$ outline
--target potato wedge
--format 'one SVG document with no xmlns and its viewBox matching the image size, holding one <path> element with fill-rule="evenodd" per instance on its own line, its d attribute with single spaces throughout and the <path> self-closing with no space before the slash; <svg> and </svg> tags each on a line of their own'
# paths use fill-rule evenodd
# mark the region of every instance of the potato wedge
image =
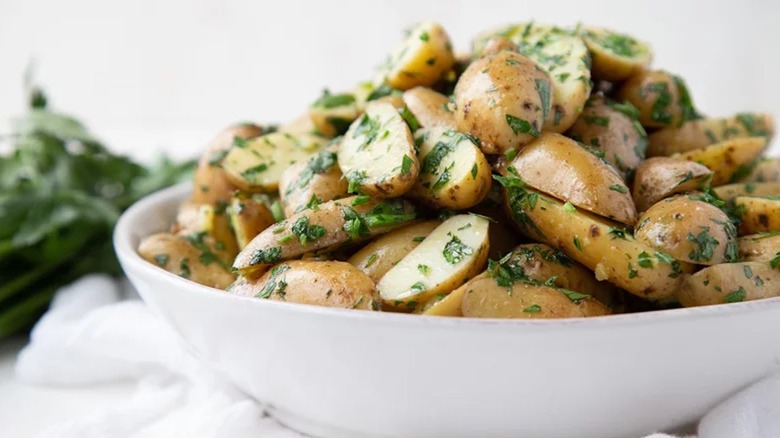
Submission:
<svg viewBox="0 0 780 438">
<path fill-rule="evenodd" d="M 739 251 L 739 256 L 741 260 L 748 261 L 758 261 L 773 262 L 776 268 L 780 263 L 780 233 L 762 233 L 744 236 L 738 239 Z"/>
<path fill-rule="evenodd" d="M 294 136 L 303 135 L 319 135 L 317 128 L 316 128 L 308 111 L 307 112 L 297 117 L 288 123 L 287 123 L 278 127 L 278 132 L 290 134 Z"/>
<path fill-rule="evenodd" d="M 686 84 L 680 77 L 661 70 L 647 71 L 640 72 L 630 77 L 617 91 L 618 100 L 631 102 L 639 111 L 639 120 L 645 127 L 678 127 L 687 121 L 696 119 L 698 116 L 690 98 Z"/>
<path fill-rule="evenodd" d="M 676 295 L 679 303 L 686 307 L 720 304 L 754 300 L 780 296 L 780 270 L 775 269 L 766 262 L 744 262 L 723 264 L 708 267 L 692 275 L 686 277 L 679 291 Z"/>
<path fill-rule="evenodd" d="M 239 250 L 245 248 L 254 237 L 261 232 L 275 223 L 275 219 L 269 207 L 262 201 L 254 198 L 250 195 L 237 193 L 232 198 L 227 211 L 231 227 L 235 233 L 235 237 Z"/>
<path fill-rule="evenodd" d="M 738 261 L 738 245 L 736 239 L 736 227 L 724 211 L 706 202 L 697 199 L 693 196 L 677 196 L 665 199 L 653 205 L 640 217 L 634 233 L 636 239 L 679 260 L 701 265 L 712 265 Z"/>
<path fill-rule="evenodd" d="M 488 257 L 494 259 L 500 259 L 514 248 L 520 241 L 520 234 L 514 229 L 515 224 L 509 217 L 503 207 L 503 191 L 499 185 L 494 185 L 490 192 L 497 191 L 500 195 L 500 204 L 496 206 L 492 205 L 492 200 L 488 202 L 484 202 L 478 206 L 469 210 L 469 212 L 487 217 L 491 222 L 489 229 L 489 250 Z"/>
<path fill-rule="evenodd" d="M 764 232 L 769 232 L 780 231 L 780 198 L 776 197 L 738 197 L 734 199 L 735 208 L 741 216 L 741 223 L 739 229 L 741 235 L 746 235 Z"/>
<path fill-rule="evenodd" d="M 227 211 L 229 205 L 220 203 L 217 207 L 206 204 L 200 206 L 199 213 L 201 217 L 202 231 L 213 238 L 215 246 L 221 250 L 231 260 L 238 254 L 239 248 L 235 234 L 231 226 L 230 218 Z"/>
<path fill-rule="evenodd" d="M 717 196 L 727 201 L 728 201 L 740 196 L 755 196 L 759 197 L 766 196 L 776 196 L 780 195 L 780 182 L 766 182 L 764 183 L 740 183 L 723 185 L 715 188 L 713 190 Z"/>
<path fill-rule="evenodd" d="M 438 23 L 430 22 L 423 22 L 410 29 L 405 39 L 396 49 L 387 61 L 380 74 L 379 82 L 385 82 L 392 87 L 403 91 L 419 86 L 430 86 L 437 82 L 445 73 L 451 69 L 455 62 L 452 46 L 448 35 Z"/>
<path fill-rule="evenodd" d="M 559 134 L 545 133 L 540 138 L 523 149 L 510 164 L 528 185 L 581 208 L 628 225 L 633 225 L 636 220 L 636 210 L 627 187 L 615 169 L 572 140 Z"/>
<path fill-rule="evenodd" d="M 219 289 L 224 289 L 234 281 L 235 277 L 229 270 L 229 257 L 217 248 L 213 238 L 202 233 L 196 233 L 189 236 L 160 233 L 146 237 L 141 241 L 138 250 L 141 257 L 165 270 L 174 274 L 202 285 L 213 287 Z"/>
<path fill-rule="evenodd" d="M 611 81 L 620 81 L 624 80 L 648 67 L 652 60 L 653 55 L 649 46 L 628 35 L 601 28 L 588 27 L 583 30 L 581 34 L 590 52 L 592 59 L 592 73 L 595 78 Z"/>
<path fill-rule="evenodd" d="M 739 181 L 745 183 L 751 183 L 780 182 L 780 159 L 776 158 L 760 158 L 750 173 L 744 178 L 740 178 Z"/>
<path fill-rule="evenodd" d="M 566 135 L 591 147 L 618 170 L 624 178 L 633 174 L 636 168 L 645 157 L 645 152 L 647 145 L 647 135 L 643 127 L 637 120 L 638 112 L 630 103 L 619 104 L 610 100 L 599 94 L 591 97 L 586 104 L 582 113 L 568 131 Z"/>
<path fill-rule="evenodd" d="M 237 295 L 303 304 L 331 307 L 366 310 L 379 310 L 379 300 L 374 283 L 363 273 L 348 263 L 333 261 L 305 261 L 298 260 L 280 263 L 260 277 L 241 277 L 227 288 L 229 292 Z"/>
<path fill-rule="evenodd" d="M 481 273 L 468 281 L 448 294 L 438 294 L 429 299 L 421 309 L 420 314 L 430 316 L 440 316 L 463 317 L 462 308 L 463 297 L 469 289 L 470 284 L 484 278 L 488 278 L 488 273 Z"/>
<path fill-rule="evenodd" d="M 348 196 L 348 184 L 337 164 L 337 153 L 331 148 L 326 147 L 307 160 L 298 162 L 289 167 L 282 173 L 279 183 L 279 191 L 284 213 L 288 217 L 307 208 L 312 208 L 321 203 Z"/>
<path fill-rule="evenodd" d="M 441 128 L 422 128 L 415 133 L 415 144 L 419 146 L 418 158 L 421 163 L 420 177 L 409 195 L 436 207 L 460 210 L 472 207 L 480 203 L 487 196 L 492 184 L 492 170 L 483 153 L 470 137 L 459 132 L 439 127 Z"/>
<path fill-rule="evenodd" d="M 389 198 L 401 196 L 412 188 L 419 173 L 419 166 L 410 129 L 394 107 L 387 102 L 371 102 L 366 106 L 365 113 L 351 125 L 342 142 L 337 156 L 340 169 L 349 181 L 351 191 L 355 190 L 374 197 Z"/>
<path fill-rule="evenodd" d="M 423 222 L 409 225 L 390 232 L 374 240 L 350 257 L 347 261 L 365 273 L 376 283 L 395 265 L 415 248 L 437 227 L 442 223 L 438 220 L 430 220 Z"/>
<path fill-rule="evenodd" d="M 455 88 L 455 118 L 459 131 L 476 136 L 480 140 L 482 151 L 486 154 L 503 154 L 508 151 L 518 149 L 529 143 L 539 136 L 547 116 L 551 110 L 551 82 L 546 73 L 541 70 L 529 59 L 517 53 L 505 50 L 494 55 L 482 58 L 472 63 L 460 77 Z"/>
<path fill-rule="evenodd" d="M 308 252 L 313 252 L 327 248 L 334 249 L 341 245 L 384 233 L 409 223 L 417 218 L 416 207 L 406 201 L 400 200 L 381 201 L 363 196 L 357 196 L 326 202 L 313 209 L 300 212 L 258 234 L 237 256 L 233 265 L 233 269 L 242 273 L 249 272 L 259 272 L 280 261 L 298 257 Z"/>
<path fill-rule="evenodd" d="M 605 280 L 637 296 L 650 300 L 661 300 L 670 297 L 678 287 L 683 273 L 693 271 L 693 265 L 679 261 L 638 241 L 624 228 L 615 223 L 591 214 L 527 187 L 518 176 L 509 176 L 500 181 L 506 188 L 507 206 L 514 219 L 529 237 L 539 240 L 563 251 L 572 258 L 595 272 L 596 279 Z"/>
<path fill-rule="evenodd" d="M 457 130 L 457 124 L 454 116 L 454 112 L 450 107 L 450 100 L 445 96 L 429 88 L 423 87 L 415 87 L 404 92 L 403 97 L 403 101 L 408 108 L 417 119 L 421 127 L 425 128 L 440 127 L 453 130 Z"/>
<path fill-rule="evenodd" d="M 677 159 L 697 162 L 709 168 L 713 173 L 711 184 L 717 186 L 728 183 L 741 174 L 749 172 L 752 165 L 761 154 L 766 146 L 766 137 L 751 137 L 734 139 L 711 145 L 704 148 L 673 155 L 672 158 Z"/>
<path fill-rule="evenodd" d="M 464 317 L 491 318 L 515 318 L 534 319 L 567 318 L 607 315 L 611 313 L 608 308 L 601 303 L 587 295 L 552 287 L 523 283 L 515 283 L 509 286 L 501 286 L 492 278 L 483 278 L 468 283 L 468 288 L 462 297 L 462 312 Z"/>
<path fill-rule="evenodd" d="M 356 96 L 352 93 L 346 93 L 332 94 L 326 89 L 322 96 L 315 101 L 309 108 L 309 115 L 316 130 L 321 134 L 327 137 L 332 137 L 343 134 L 348 129 L 351 124 L 362 112 Z"/>
<path fill-rule="evenodd" d="M 774 122 L 771 115 L 759 113 L 742 113 L 731 117 L 721 118 L 710 118 L 687 121 L 681 126 L 661 129 L 649 135 L 649 144 L 646 156 L 670 156 L 677 153 L 682 153 L 702 148 L 731 139 L 753 137 L 764 137 L 771 138 L 774 131 Z"/>
<path fill-rule="evenodd" d="M 488 252 L 488 220 L 479 216 L 467 214 L 452 216 L 431 232 L 426 239 L 386 273 L 377 284 L 377 288 L 384 303 L 393 307 L 413 310 L 437 294 L 450 292 L 481 271 L 484 267 Z"/>
<path fill-rule="evenodd" d="M 478 54 L 483 53 L 486 42 L 496 36 L 505 37 L 518 46 L 521 54 L 529 58 L 548 74 L 552 85 L 552 108 L 546 115 L 544 131 L 562 133 L 569 129 L 578 117 L 591 92 L 591 60 L 589 52 L 583 40 L 572 31 L 554 26 L 530 22 L 505 26 L 482 33 L 472 43 L 473 53 Z"/>
<path fill-rule="evenodd" d="M 638 212 L 643 212 L 659 201 L 674 194 L 700 190 L 710 185 L 713 172 L 703 165 L 690 161 L 677 160 L 667 157 L 654 157 L 641 162 L 637 168 L 633 183 L 632 194 Z"/>
<path fill-rule="evenodd" d="M 254 192 L 272 192 L 278 189 L 279 180 L 283 171 L 289 166 L 298 161 L 307 159 L 323 146 L 326 141 L 321 137 L 304 134 L 295 135 L 284 132 L 276 132 L 248 140 L 235 142 L 224 158 L 223 165 L 227 178 L 235 185 L 243 190 Z"/>
</svg>

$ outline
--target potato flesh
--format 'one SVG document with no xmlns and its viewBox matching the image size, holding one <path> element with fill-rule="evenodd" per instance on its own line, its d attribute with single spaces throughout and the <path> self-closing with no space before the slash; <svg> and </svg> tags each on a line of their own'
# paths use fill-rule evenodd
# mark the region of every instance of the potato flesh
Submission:
<svg viewBox="0 0 780 438">
<path fill-rule="evenodd" d="M 440 127 L 456 130 L 457 126 L 453 112 L 450 108 L 450 102 L 447 97 L 431 89 L 423 87 L 415 87 L 403 93 L 403 101 L 418 121 L 423 128 Z"/>
<path fill-rule="evenodd" d="M 632 194 L 637 210 L 642 213 L 659 201 L 674 194 L 700 190 L 710 185 L 713 172 L 703 165 L 689 161 L 676 160 L 668 157 L 653 157 L 642 162 L 637 168 L 633 184 Z"/>
<path fill-rule="evenodd" d="M 350 93 L 343 93 L 337 95 L 325 96 L 313 104 L 309 110 L 309 115 L 316 130 L 323 135 L 329 137 L 333 137 L 343 132 L 362 112 L 358 105 L 359 103 L 354 95 Z"/>
<path fill-rule="evenodd" d="M 592 65 L 593 75 L 600 79 L 611 81 L 621 81 L 648 66 L 652 60 L 652 52 L 647 45 L 629 36 L 605 29 L 587 27 L 583 33 L 583 39 L 592 56 Z"/>
<path fill-rule="evenodd" d="M 701 164 L 712 170 L 713 174 L 711 184 L 715 187 L 730 182 L 742 167 L 748 166 L 758 158 L 766 146 L 766 139 L 762 137 L 752 137 L 730 140 L 712 145 L 702 149 L 698 149 L 683 153 L 673 155 L 672 158 L 682 160 L 693 161 Z"/>
<path fill-rule="evenodd" d="M 425 240 L 384 275 L 377 285 L 380 295 L 385 303 L 397 307 L 412 307 L 425 302 L 436 294 L 449 292 L 461 285 L 466 279 L 482 269 L 487 256 L 488 246 L 488 219 L 473 215 L 457 215 L 448 219 L 429 234 Z"/>
<path fill-rule="evenodd" d="M 775 297 L 780 295 L 780 271 L 773 268 L 768 262 L 745 262 L 721 264 L 708 267 L 686 278 L 676 296 L 681 305 L 688 307 L 730 303 Z"/>
<path fill-rule="evenodd" d="M 348 196 L 348 184 L 337 164 L 337 153 L 330 148 L 325 148 L 307 160 L 297 162 L 284 171 L 280 179 L 279 192 L 285 215 L 288 217 L 306 208 L 310 204 L 317 204 Z"/>
<path fill-rule="evenodd" d="M 682 153 L 702 148 L 725 141 L 740 138 L 756 137 L 760 136 L 771 138 L 774 131 L 774 122 L 771 115 L 759 113 L 742 113 L 731 117 L 723 118 L 713 118 L 694 120 L 686 122 L 680 127 L 672 127 L 661 129 L 649 135 L 649 144 L 647 152 L 647 157 L 660 156 L 670 156 L 677 153 Z"/>
<path fill-rule="evenodd" d="M 431 22 L 425 22 L 416 26 L 391 56 L 385 69 L 381 76 L 391 87 L 401 90 L 407 90 L 417 86 L 431 86 L 446 72 L 454 65 L 455 61 L 449 37 L 439 24 Z"/>
<path fill-rule="evenodd" d="M 228 214 L 231 226 L 234 231 L 239 250 L 245 248 L 254 237 L 261 232 L 275 223 L 273 215 L 268 207 L 263 203 L 250 197 L 242 197 L 234 195 L 228 208 Z"/>
</svg>

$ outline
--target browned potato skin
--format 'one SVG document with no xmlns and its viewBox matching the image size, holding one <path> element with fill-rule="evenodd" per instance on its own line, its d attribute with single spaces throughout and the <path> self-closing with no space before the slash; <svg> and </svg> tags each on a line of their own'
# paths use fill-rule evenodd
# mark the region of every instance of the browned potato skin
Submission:
<svg viewBox="0 0 780 438">
<path fill-rule="evenodd" d="M 215 205 L 220 202 L 229 202 L 231 196 L 236 187 L 229 181 L 220 165 L 221 161 L 219 157 L 227 151 L 232 145 L 235 137 L 246 139 L 262 135 L 263 129 L 259 126 L 252 124 L 236 124 L 226 128 L 217 135 L 211 142 L 206 151 L 201 157 L 194 175 L 194 182 L 193 201 L 197 204 L 210 204 Z"/>
<path fill-rule="evenodd" d="M 686 278 L 676 296 L 680 304 L 686 307 L 701 306 L 753 300 L 775 297 L 780 295 L 780 271 L 772 268 L 768 262 L 744 262 L 740 263 L 727 263 L 708 267 Z"/>
<path fill-rule="evenodd" d="M 741 216 L 742 222 L 739 229 L 741 235 L 746 235 L 764 232 L 769 232 L 780 231 L 780 200 L 755 197 L 738 197 L 734 199 L 735 206 L 740 209 L 745 208 Z"/>
<path fill-rule="evenodd" d="M 683 121 L 684 114 L 679 104 L 681 97 L 676 83 L 672 75 L 664 71 L 656 70 L 652 71 L 646 70 L 633 75 L 617 91 L 618 100 L 631 102 L 640 112 L 639 120 L 643 126 L 654 127 L 679 126 Z M 672 101 L 665 107 L 670 118 L 669 123 L 653 120 L 652 116 L 654 104 L 659 97 L 660 93 L 648 88 L 657 83 L 665 84 Z"/>
<path fill-rule="evenodd" d="M 742 166 L 748 166 L 758 158 L 766 147 L 766 137 L 751 137 L 729 140 L 700 149 L 673 155 L 672 158 L 677 159 L 697 162 L 709 168 L 713 173 L 711 184 L 717 186 L 729 183 L 738 172 Z"/>
<path fill-rule="evenodd" d="M 755 167 L 747 177 L 740 180 L 740 182 L 747 183 L 759 183 L 780 182 L 780 159 L 776 158 L 764 158 L 759 160 Z"/>
<path fill-rule="evenodd" d="M 572 140 L 559 134 L 544 133 L 540 138 L 527 146 L 519 153 L 511 164 L 528 185 L 581 208 L 628 225 L 633 225 L 636 220 L 636 209 L 628 189 L 619 174 L 610 166 Z M 621 191 L 613 190 L 609 187 L 621 187 Z"/>
<path fill-rule="evenodd" d="M 459 131 L 472 134 L 482 141 L 481 149 L 486 154 L 502 154 L 511 149 L 518 149 L 534 140 L 544 125 L 545 115 L 550 112 L 550 107 L 544 108 L 540 95 L 536 89 L 536 81 L 545 81 L 552 90 L 549 77 L 530 60 L 520 54 L 509 51 L 502 51 L 496 54 L 484 57 L 472 63 L 461 76 L 455 87 L 455 98 L 456 106 L 455 117 Z M 514 132 L 507 119 L 509 115 L 529 123 L 535 132 L 524 133 L 520 131 Z"/>
<path fill-rule="evenodd" d="M 642 213 L 659 201 L 674 194 L 700 190 L 706 187 L 710 184 L 712 173 L 706 166 L 690 161 L 685 161 L 664 157 L 653 157 L 642 162 L 637 168 L 633 184 L 632 194 L 637 210 Z"/>
<path fill-rule="evenodd" d="M 284 171 L 280 179 L 279 188 L 280 199 L 282 203 L 285 216 L 289 217 L 305 208 L 314 195 L 321 202 L 326 202 L 348 196 L 348 182 L 344 177 L 334 158 L 334 163 L 325 172 L 313 172 L 308 183 L 301 187 L 301 176 L 311 163 L 324 153 L 329 153 L 329 151 L 323 151 L 306 161 L 301 161 L 294 164 Z"/>
<path fill-rule="evenodd" d="M 479 55 L 482 57 L 495 54 L 501 51 L 507 50 L 517 52 L 519 51 L 517 45 L 507 38 L 499 36 L 496 36 L 491 38 L 486 42 L 481 54 Z"/>
<path fill-rule="evenodd" d="M 647 141 L 644 129 L 637 125 L 631 117 L 613 108 L 603 95 L 595 95 L 588 100 L 581 114 L 569 130 L 567 136 L 605 153 L 604 158 L 618 170 L 624 178 L 636 168 L 644 158 Z M 607 127 L 599 124 L 602 119 L 607 119 Z"/>
<path fill-rule="evenodd" d="M 735 230 L 733 226 L 729 229 L 730 220 L 727 214 L 711 204 L 684 196 L 678 196 L 663 200 L 653 205 L 640 217 L 634 234 L 636 239 L 679 260 L 702 265 L 712 265 L 736 261 L 737 252 Z M 696 236 L 705 231 L 718 242 L 710 259 L 704 258 L 696 242 L 689 240 L 689 235 Z"/>
<path fill-rule="evenodd" d="M 754 235 L 743 236 L 738 239 L 740 260 L 748 261 L 761 261 L 768 262 L 780 256 L 780 234 L 752 234 Z"/>
<path fill-rule="evenodd" d="M 258 278 L 241 277 L 229 287 L 228 291 L 233 294 L 250 297 L 256 297 L 263 292 L 263 287 L 270 281 L 274 281 L 275 285 L 267 298 L 274 301 L 282 301 L 328 307 L 367 310 L 379 310 L 379 299 L 374 283 L 365 274 L 348 263 L 333 261 L 307 261 L 297 260 L 281 263 Z M 285 281 L 286 286 L 279 288 L 280 281 Z"/>
<path fill-rule="evenodd" d="M 534 319 L 569 318 L 610 315 L 608 308 L 593 298 L 584 298 L 578 302 L 571 301 L 567 296 L 555 288 L 521 283 L 516 283 L 509 287 L 499 286 L 493 278 L 483 278 L 472 282 L 467 283 L 468 287 L 462 299 L 462 312 L 464 317 L 493 318 L 511 318 Z M 531 311 L 532 306 L 539 306 L 539 311 L 535 312 Z"/>
<path fill-rule="evenodd" d="M 780 182 L 767 182 L 763 183 L 742 183 L 722 185 L 713 189 L 714 192 L 721 198 L 725 200 L 730 200 L 740 196 L 775 196 L 780 195 Z"/>
<path fill-rule="evenodd" d="M 269 208 L 263 203 L 256 200 L 245 194 L 237 194 L 232 197 L 230 207 L 231 210 L 229 215 L 231 226 L 235 233 L 239 249 L 243 249 L 258 234 L 275 223 L 273 215 Z"/>
<path fill-rule="evenodd" d="M 431 220 L 406 226 L 393 231 L 382 236 L 368 244 L 348 259 L 348 263 L 355 266 L 367 275 L 376 283 L 399 261 L 416 247 L 431 231 L 441 224 L 441 220 Z"/>
<path fill-rule="evenodd" d="M 409 109 L 419 122 L 421 127 L 443 127 L 448 129 L 457 130 L 457 125 L 454 114 L 449 107 L 450 101 L 446 96 L 429 88 L 419 86 L 403 92 L 403 102 Z"/>
<path fill-rule="evenodd" d="M 745 138 L 765 133 L 767 137 L 771 137 L 774 131 L 774 125 L 773 116 L 766 114 L 753 114 L 757 125 L 749 130 L 737 116 L 717 119 L 702 119 L 685 122 L 682 126 L 660 129 L 649 135 L 649 144 L 647 152 L 647 157 L 660 156 L 670 156 L 676 153 L 682 153 L 706 147 L 713 144 L 736 138 Z"/>
<path fill-rule="evenodd" d="M 141 241 L 138 251 L 143 259 L 173 274 L 181 276 L 199 284 L 220 289 L 224 289 L 233 282 L 235 277 L 216 261 L 206 264 L 201 261 L 201 251 L 195 247 L 183 236 L 166 233 L 159 233 L 147 237 Z M 213 239 L 206 235 L 203 242 L 229 267 L 230 258 L 215 247 Z M 163 255 L 165 260 L 163 264 L 158 263 Z"/>
</svg>

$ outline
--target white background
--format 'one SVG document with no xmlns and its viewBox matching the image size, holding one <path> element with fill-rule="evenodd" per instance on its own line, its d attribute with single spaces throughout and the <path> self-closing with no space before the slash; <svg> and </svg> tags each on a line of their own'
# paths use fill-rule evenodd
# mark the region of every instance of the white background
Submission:
<svg viewBox="0 0 780 438">
<path fill-rule="evenodd" d="M 469 39 L 479 31 L 501 23 L 532 19 L 566 25 L 582 22 L 627 31 L 652 44 L 656 52 L 655 65 L 686 77 L 699 108 L 709 115 L 725 115 L 743 110 L 766 110 L 780 115 L 780 2 L 770 0 L 712 1 L 546 0 L 478 1 L 282 1 L 138 0 L 128 1 L 88 0 L 0 0 L 0 121 L 20 112 L 23 104 L 21 84 L 25 64 L 37 59 L 38 75 L 55 106 L 77 114 L 114 147 L 148 156 L 161 147 L 178 155 L 195 155 L 217 130 L 237 120 L 282 121 L 298 116 L 325 86 L 338 91 L 368 78 L 399 39 L 403 28 L 417 21 L 431 18 L 444 24 L 458 49 L 467 49 Z"/>
</svg>

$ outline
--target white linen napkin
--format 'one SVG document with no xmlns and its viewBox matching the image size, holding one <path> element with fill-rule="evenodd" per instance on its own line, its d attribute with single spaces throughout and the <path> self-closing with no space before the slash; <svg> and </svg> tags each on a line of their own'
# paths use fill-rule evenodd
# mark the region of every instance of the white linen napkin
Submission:
<svg viewBox="0 0 780 438">
<path fill-rule="evenodd" d="M 237 390 L 189 354 L 169 327 L 152 313 L 143 302 L 137 299 L 128 284 L 103 275 L 90 275 L 57 292 L 50 309 L 32 330 L 30 344 L 20 352 L 16 365 L 16 377 L 22 381 L 39 384 L 80 385 L 127 379 L 137 380 L 136 394 L 124 403 L 112 406 L 85 418 L 76 418 L 44 431 L 38 438 L 179 438 L 299 438 L 303 436 L 284 427 L 263 413 L 264 407 Z M 780 374 L 756 383 L 722 403 L 705 416 L 699 424 L 699 438 L 760 438 L 780 437 Z M 670 435 L 654 434 L 646 438 L 674 438 Z"/>
</svg>

